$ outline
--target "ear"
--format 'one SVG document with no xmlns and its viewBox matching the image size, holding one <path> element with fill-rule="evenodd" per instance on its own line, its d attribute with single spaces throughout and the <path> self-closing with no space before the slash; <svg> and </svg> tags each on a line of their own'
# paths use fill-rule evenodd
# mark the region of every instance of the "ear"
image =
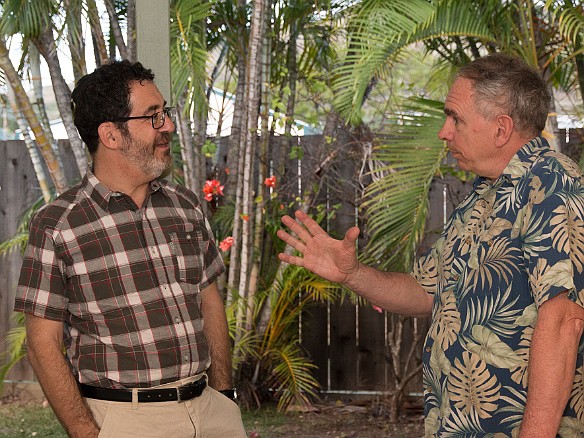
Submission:
<svg viewBox="0 0 584 438">
<path fill-rule="evenodd" d="M 111 149 L 118 149 L 120 142 L 120 138 L 121 134 L 118 129 L 113 122 L 104 122 L 99 125 L 98 130 L 98 134 L 100 141 L 106 148 Z"/>
<path fill-rule="evenodd" d="M 496 117 L 495 123 L 496 125 L 495 142 L 495 146 L 500 148 L 506 145 L 509 141 L 513 132 L 514 128 L 514 124 L 513 120 L 510 116 L 506 115 L 500 115 Z"/>
</svg>

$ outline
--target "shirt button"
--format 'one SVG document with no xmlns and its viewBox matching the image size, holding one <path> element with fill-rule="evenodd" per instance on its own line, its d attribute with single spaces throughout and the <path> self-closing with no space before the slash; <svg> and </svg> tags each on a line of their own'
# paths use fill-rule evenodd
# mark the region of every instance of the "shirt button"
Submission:
<svg viewBox="0 0 584 438">
<path fill-rule="evenodd" d="M 191 239 L 191 235 L 189 233 L 188 235 L 187 233 L 186 238 L 190 240 Z"/>
<path fill-rule="evenodd" d="M 187 354 L 186 353 L 183 357 L 184 362 L 185 361 L 188 361 L 188 357 L 189 358 Z"/>
<path fill-rule="evenodd" d="M 492 239 L 488 241 L 488 245 L 491 246 L 493 246 L 493 240 Z"/>
<path fill-rule="evenodd" d="M 177 322 L 179 322 L 179 317 L 175 317 L 175 322 L 179 323 Z"/>
<path fill-rule="evenodd" d="M 431 352 L 431 347 L 426 347 L 425 351 L 426 349 L 426 352 Z"/>
<path fill-rule="evenodd" d="M 472 241 L 471 238 L 472 237 L 467 237 L 465 241 L 466 243 L 466 244 L 470 245 Z"/>
</svg>

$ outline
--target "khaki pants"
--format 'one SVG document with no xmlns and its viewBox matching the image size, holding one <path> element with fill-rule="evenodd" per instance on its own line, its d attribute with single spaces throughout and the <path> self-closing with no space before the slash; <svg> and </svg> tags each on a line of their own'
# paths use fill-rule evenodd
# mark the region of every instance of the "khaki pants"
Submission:
<svg viewBox="0 0 584 438">
<path fill-rule="evenodd" d="M 200 396 L 183 402 L 159 402 L 139 403 L 106 401 L 87 398 L 85 399 L 101 431 L 98 437 L 109 438 L 138 437 L 187 438 L 243 438 L 247 436 L 242 422 L 241 413 L 238 405 L 217 391 L 207 386 Z M 157 386 L 156 388 L 176 387 L 196 380 L 201 376 L 196 376 L 191 378 L 169 384 Z"/>
</svg>

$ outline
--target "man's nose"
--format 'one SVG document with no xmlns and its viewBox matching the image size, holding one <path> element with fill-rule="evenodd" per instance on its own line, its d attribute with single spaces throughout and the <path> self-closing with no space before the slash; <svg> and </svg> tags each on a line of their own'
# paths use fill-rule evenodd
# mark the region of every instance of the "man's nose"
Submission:
<svg viewBox="0 0 584 438">
<path fill-rule="evenodd" d="M 449 126 L 449 122 L 446 119 L 442 127 L 438 132 L 438 136 L 441 140 L 446 141 L 447 141 L 451 139 L 451 134 L 452 130 Z"/>
<path fill-rule="evenodd" d="M 160 131 L 165 132 L 173 132 L 176 130 L 176 126 L 174 122 L 171 118 L 172 117 L 165 117 L 165 120 L 163 125 L 160 129 Z"/>
</svg>

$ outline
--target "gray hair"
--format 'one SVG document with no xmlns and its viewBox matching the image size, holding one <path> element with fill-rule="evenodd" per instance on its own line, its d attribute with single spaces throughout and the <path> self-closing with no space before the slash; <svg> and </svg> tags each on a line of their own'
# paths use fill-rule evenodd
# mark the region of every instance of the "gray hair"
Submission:
<svg viewBox="0 0 584 438">
<path fill-rule="evenodd" d="M 520 58 L 501 53 L 496 53 L 478 59 L 460 68 L 455 77 L 467 78 L 473 82 L 475 107 L 485 118 L 492 118 L 505 113 L 512 118 L 516 129 L 521 133 L 534 136 L 539 135 L 544 128 L 549 110 L 551 97 L 541 73 L 530 66 Z"/>
</svg>

